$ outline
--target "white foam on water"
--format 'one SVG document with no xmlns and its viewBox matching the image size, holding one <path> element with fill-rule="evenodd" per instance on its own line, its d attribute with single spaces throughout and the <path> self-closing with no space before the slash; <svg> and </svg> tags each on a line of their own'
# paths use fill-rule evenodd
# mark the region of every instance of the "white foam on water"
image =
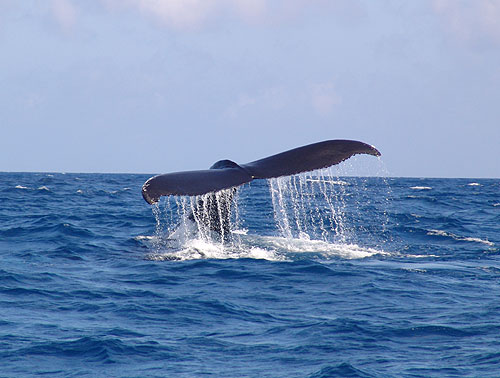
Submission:
<svg viewBox="0 0 500 378">
<path fill-rule="evenodd" d="M 478 238 L 469 237 L 465 237 L 461 240 L 467 241 L 476 242 L 488 245 L 489 246 L 493 246 L 496 245 L 492 242 L 487 240 L 485 240 Z"/>
<path fill-rule="evenodd" d="M 135 237 L 134 236 L 134 240 L 138 241 L 147 240 L 154 240 L 158 237 L 154 236 L 143 235 L 139 235 Z"/>
<path fill-rule="evenodd" d="M 299 255 L 309 255 L 327 259 L 336 257 L 347 259 L 361 259 L 377 255 L 389 255 L 389 252 L 360 246 L 356 244 L 344 244 L 330 243 L 320 240 L 310 240 L 305 238 L 297 239 L 291 239 L 275 236 L 263 236 L 242 234 L 241 238 L 237 241 L 225 244 L 200 238 L 185 240 L 174 239 L 170 238 L 159 241 L 154 237 L 138 236 L 135 240 L 142 240 L 156 244 L 156 251 L 148 255 L 148 259 L 157 261 L 172 260 L 221 259 L 239 259 L 243 258 L 256 259 L 262 259 L 272 261 L 292 261 Z"/>
<path fill-rule="evenodd" d="M 412 186 L 414 187 L 410 187 L 410 189 L 415 190 L 431 190 L 432 188 L 433 187 L 423 186 Z"/>
<path fill-rule="evenodd" d="M 460 241 L 465 241 L 481 243 L 489 246 L 493 246 L 495 245 L 493 242 L 486 240 L 478 238 L 472 237 L 463 237 L 455 234 L 440 230 L 429 230 L 426 235 L 434 235 L 438 236 L 449 237 L 455 240 Z"/>
<path fill-rule="evenodd" d="M 38 187 L 38 190 L 50 191 L 50 189 L 46 186 L 42 186 Z"/>
<path fill-rule="evenodd" d="M 469 186 L 481 186 L 481 184 L 476 182 L 472 182 L 467 184 Z"/>
<path fill-rule="evenodd" d="M 30 188 L 20 185 L 16 185 L 15 188 L 18 189 L 28 189 Z"/>
<path fill-rule="evenodd" d="M 305 238 L 289 238 L 266 236 L 252 236 L 253 240 L 266 249 L 272 249 L 283 255 L 294 254 L 319 254 L 323 257 L 327 258 L 332 257 L 338 257 L 348 259 L 360 259 L 377 255 L 388 255 L 389 252 L 378 250 L 373 248 L 363 247 L 356 244 L 340 243 L 332 243 L 321 240 L 313 240 Z"/>
<path fill-rule="evenodd" d="M 199 238 L 189 240 L 182 244 L 177 240 L 171 239 L 158 248 L 156 252 L 148 255 L 147 258 L 151 260 L 161 261 L 170 260 L 182 261 L 204 259 L 239 259 L 243 258 L 258 259 L 262 259 L 272 261 L 281 261 L 286 260 L 285 256 L 280 255 L 276 251 L 258 247 L 259 246 L 246 246 L 235 244 L 224 244 Z"/>
<path fill-rule="evenodd" d="M 200 230 L 200 226 L 196 221 L 190 220 L 186 212 L 183 214 L 177 228 L 173 229 L 165 229 L 162 225 L 161 219 L 162 217 L 160 208 L 155 208 L 155 215 L 157 218 L 157 232 L 154 237 L 148 238 L 141 236 L 135 239 L 147 242 L 155 251 L 148 255 L 147 259 L 160 261 L 171 260 L 181 261 L 203 259 L 238 259 L 242 258 L 263 259 L 273 261 L 281 261 L 286 258 L 272 249 L 264 248 L 256 244 L 242 242 L 241 237 L 246 237 L 248 230 L 236 228 L 231 231 L 232 236 L 230 242 L 221 242 L 218 233 L 205 229 Z M 181 203 L 180 205 L 190 210 L 190 203 Z"/>
<path fill-rule="evenodd" d="M 401 256 L 412 258 L 427 258 L 431 257 L 435 258 L 442 257 L 437 255 L 431 254 L 422 255 L 412 254 L 405 254 Z"/>
</svg>

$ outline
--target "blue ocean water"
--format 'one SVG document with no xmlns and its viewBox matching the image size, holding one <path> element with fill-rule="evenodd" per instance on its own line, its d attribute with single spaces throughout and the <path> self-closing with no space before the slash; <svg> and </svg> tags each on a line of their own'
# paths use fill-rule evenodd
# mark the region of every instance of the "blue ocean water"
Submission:
<svg viewBox="0 0 500 378">
<path fill-rule="evenodd" d="M 189 228 L 182 216 L 192 204 L 191 199 L 165 199 L 153 209 L 141 199 L 141 186 L 150 175 L 116 174 L 0 173 L 0 377 L 303 377 L 500 377 L 500 180 L 332 177 L 328 176 L 253 182 L 238 189 L 231 242 L 223 245 Z"/>
</svg>

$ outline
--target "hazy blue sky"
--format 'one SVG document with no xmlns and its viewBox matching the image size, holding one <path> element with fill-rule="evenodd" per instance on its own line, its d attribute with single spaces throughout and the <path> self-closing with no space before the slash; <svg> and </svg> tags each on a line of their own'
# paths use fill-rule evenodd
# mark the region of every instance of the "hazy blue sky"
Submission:
<svg viewBox="0 0 500 378">
<path fill-rule="evenodd" d="M 176 170 L 208 168 L 214 161 L 225 158 L 244 163 L 294 147 L 327 139 L 358 139 L 378 147 L 390 176 L 500 177 L 500 0 L 323 0 L 46 0 L 0 0 L 0 171 L 130 172 L 161 173 Z"/>
</svg>

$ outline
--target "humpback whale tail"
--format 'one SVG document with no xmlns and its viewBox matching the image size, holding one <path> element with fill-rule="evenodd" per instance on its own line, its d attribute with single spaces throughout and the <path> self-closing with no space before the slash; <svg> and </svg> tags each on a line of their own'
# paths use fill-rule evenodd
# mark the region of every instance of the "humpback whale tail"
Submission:
<svg viewBox="0 0 500 378">
<path fill-rule="evenodd" d="M 231 160 L 222 160 L 215 163 L 207 170 L 176 172 L 155 176 L 147 180 L 142 187 L 143 198 L 150 204 L 156 203 L 161 196 L 175 195 L 188 196 L 200 195 L 219 191 L 225 189 L 233 188 L 256 179 L 263 179 L 287 176 L 329 167 L 339 163 L 357 154 L 365 154 L 380 156 L 380 152 L 375 147 L 362 142 L 350 140 L 329 140 L 300 147 L 245 164 L 239 165 Z"/>
</svg>

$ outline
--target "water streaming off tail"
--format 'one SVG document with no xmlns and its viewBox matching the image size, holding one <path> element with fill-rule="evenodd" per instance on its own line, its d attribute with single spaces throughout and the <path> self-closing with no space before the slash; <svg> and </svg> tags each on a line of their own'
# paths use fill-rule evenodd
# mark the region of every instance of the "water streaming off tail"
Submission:
<svg viewBox="0 0 500 378">
<path fill-rule="evenodd" d="M 387 192 L 374 196 L 373 187 L 388 188 L 387 182 L 382 178 L 376 185 L 366 177 L 346 177 L 335 167 L 291 176 L 257 181 L 240 187 L 199 196 L 164 197 L 153 209 L 156 220 L 156 234 L 153 242 L 157 253 L 175 253 L 174 258 L 206 258 L 251 257 L 262 254 L 269 258 L 274 259 L 290 252 L 318 252 L 318 247 L 327 253 L 338 255 L 364 256 L 375 253 L 373 248 L 380 248 L 387 219 L 366 219 L 367 214 L 373 214 L 374 205 L 386 208 Z"/>
<path fill-rule="evenodd" d="M 156 220 L 156 235 L 158 243 L 161 243 L 165 238 L 169 239 L 173 238 L 185 241 L 191 238 L 198 238 L 208 242 L 223 242 L 229 240 L 232 229 L 236 229 L 238 223 L 237 190 L 234 188 L 198 196 L 169 196 L 152 207 Z"/>
<path fill-rule="evenodd" d="M 301 239 L 311 239 L 342 243 L 347 241 L 347 230 L 345 226 L 344 215 L 345 203 L 344 199 L 345 195 L 344 186 L 349 184 L 347 182 L 334 178 L 325 171 L 319 171 L 315 176 L 303 174 L 287 177 L 274 178 L 269 180 L 270 190 L 276 223 L 281 236 L 288 239 L 296 238 Z"/>
</svg>

